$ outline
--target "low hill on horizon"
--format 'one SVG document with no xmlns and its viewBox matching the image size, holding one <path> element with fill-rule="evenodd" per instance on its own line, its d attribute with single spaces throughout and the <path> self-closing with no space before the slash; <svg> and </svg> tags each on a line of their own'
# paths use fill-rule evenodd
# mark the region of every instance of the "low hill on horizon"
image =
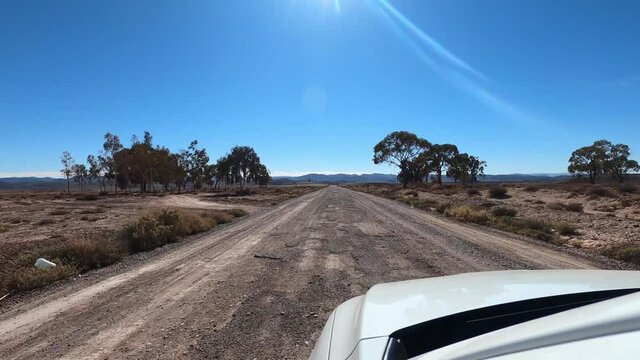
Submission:
<svg viewBox="0 0 640 360">
<path fill-rule="evenodd" d="M 397 183 L 396 174 L 384 174 L 380 173 L 362 174 L 347 174 L 343 173 L 333 174 L 327 174 L 311 173 L 300 176 L 274 176 L 271 184 L 278 185 L 284 185 L 310 183 L 333 184 L 374 183 Z M 43 177 L 8 177 L 6 178 L 0 178 L 0 190 L 14 190 L 18 191 L 25 190 L 56 191 L 66 189 L 66 180 L 61 178 Z M 527 182 L 560 181 L 569 179 L 571 175 L 565 174 L 508 174 L 492 175 L 490 174 L 480 179 L 480 182 Z M 444 182 L 450 182 L 449 178 L 444 178 Z M 78 185 L 72 183 L 72 186 Z"/>
</svg>

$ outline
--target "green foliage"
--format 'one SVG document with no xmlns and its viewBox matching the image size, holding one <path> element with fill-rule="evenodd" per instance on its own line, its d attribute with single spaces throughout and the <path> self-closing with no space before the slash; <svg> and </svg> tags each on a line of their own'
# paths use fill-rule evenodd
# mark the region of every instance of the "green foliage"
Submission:
<svg viewBox="0 0 640 360">
<path fill-rule="evenodd" d="M 629 159 L 630 153 L 630 149 L 628 145 L 624 144 L 614 144 L 606 140 L 600 140 L 595 142 L 590 146 L 583 147 L 574 151 L 571 155 L 569 162 L 568 171 L 572 174 L 579 176 L 583 174 L 587 174 L 591 184 L 595 183 L 598 176 L 605 174 L 609 174 L 618 182 L 623 183 L 627 175 L 632 172 L 640 171 L 640 167 L 637 161 Z"/>
</svg>

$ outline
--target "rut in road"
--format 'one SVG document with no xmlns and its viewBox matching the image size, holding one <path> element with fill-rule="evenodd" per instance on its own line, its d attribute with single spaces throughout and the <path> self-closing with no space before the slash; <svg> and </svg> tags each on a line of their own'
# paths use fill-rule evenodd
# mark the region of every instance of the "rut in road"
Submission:
<svg viewBox="0 0 640 360">
<path fill-rule="evenodd" d="M 303 359 L 309 356 L 315 340 L 333 308 L 347 299 L 361 294 L 376 283 L 484 270 L 561 268 L 592 268 L 603 266 L 586 258 L 557 251 L 554 247 L 482 228 L 455 223 L 392 201 L 334 186 L 331 186 L 290 201 L 184 244 L 118 274 L 88 283 L 71 284 L 54 293 L 14 306 L 0 315 L 0 358 L 214 358 Z"/>
</svg>

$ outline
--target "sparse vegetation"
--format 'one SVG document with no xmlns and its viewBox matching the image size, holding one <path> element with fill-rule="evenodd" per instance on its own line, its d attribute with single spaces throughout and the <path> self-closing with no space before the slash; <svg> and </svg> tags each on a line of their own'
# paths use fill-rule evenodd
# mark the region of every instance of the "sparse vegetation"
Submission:
<svg viewBox="0 0 640 360">
<path fill-rule="evenodd" d="M 479 195 L 480 193 L 480 191 L 478 189 L 474 188 L 470 188 L 468 189 L 467 189 L 466 193 L 471 196 Z"/>
<path fill-rule="evenodd" d="M 557 232 L 561 235 L 566 236 L 570 236 L 577 235 L 577 228 L 575 225 L 565 222 L 559 222 L 555 224 L 555 228 Z"/>
<path fill-rule="evenodd" d="M 41 226 L 56 223 L 56 220 L 54 219 L 48 218 L 44 218 L 46 219 L 42 219 L 36 223 L 36 224 Z"/>
<path fill-rule="evenodd" d="M 498 199 L 507 197 L 508 189 L 502 186 L 492 186 L 489 190 L 489 196 L 492 198 L 498 198 Z"/>
<path fill-rule="evenodd" d="M 536 192 L 540 190 L 539 186 L 531 184 L 530 185 L 526 185 L 523 190 L 527 192 Z"/>
<path fill-rule="evenodd" d="M 206 231 L 214 227 L 218 224 L 223 224 L 232 220 L 236 215 L 241 215 L 241 211 L 235 210 L 233 214 L 223 211 L 203 211 L 199 212 L 180 210 L 164 210 L 159 213 L 145 215 L 125 226 L 120 233 L 119 236 L 127 245 L 129 252 L 134 253 L 148 250 L 165 245 L 165 244 L 175 242 L 181 237 Z"/>
<path fill-rule="evenodd" d="M 635 264 L 640 265 L 640 244 L 636 242 L 628 242 L 611 246 L 603 250 L 603 254 L 610 257 Z"/>
<path fill-rule="evenodd" d="M 94 193 L 89 193 L 85 194 L 81 194 L 74 197 L 78 200 L 85 201 L 95 201 L 99 199 L 99 195 Z"/>
<path fill-rule="evenodd" d="M 72 212 L 68 209 L 60 208 L 62 209 L 56 209 L 49 212 L 49 215 L 56 216 L 67 215 L 71 213 Z"/>
<path fill-rule="evenodd" d="M 565 204 L 565 209 L 569 211 L 576 212 L 583 212 L 584 209 L 582 203 L 572 202 L 570 203 Z"/>
<path fill-rule="evenodd" d="M 602 197 L 616 197 L 616 195 L 612 193 L 609 189 L 599 186 L 593 186 L 588 189 L 586 193 L 588 195 L 595 198 Z"/>
<path fill-rule="evenodd" d="M 444 214 L 457 220 L 479 224 L 486 224 L 489 220 L 489 216 L 486 210 L 472 207 L 467 205 L 461 205 L 459 206 L 453 206 L 449 207 L 444 210 Z"/>
<path fill-rule="evenodd" d="M 117 234 L 107 234 L 98 238 L 69 240 L 61 238 L 59 243 L 34 248 L 14 258 L 8 265 L 0 268 L 0 289 L 17 290 L 27 290 L 43 286 L 55 281 L 84 272 L 109 265 L 118 261 L 128 254 L 152 249 L 170 242 L 179 241 L 182 237 L 206 231 L 217 225 L 229 222 L 235 218 L 245 216 L 246 211 L 239 209 L 209 211 L 199 210 L 161 210 L 153 211 L 128 224 Z M 40 257 L 53 261 L 58 266 L 46 270 L 34 268 L 35 260 Z M 100 208 L 84 209 L 83 213 L 91 214 L 105 211 Z M 45 218 L 37 223 L 43 225 L 53 223 L 55 219 Z M 82 221 L 95 221 L 99 218 L 83 216 Z"/>
<path fill-rule="evenodd" d="M 491 211 L 492 215 L 497 216 L 505 216 L 512 217 L 516 216 L 517 212 L 515 209 L 507 207 L 501 206 L 500 206 L 493 208 Z"/>
<path fill-rule="evenodd" d="M 638 191 L 638 187 L 633 184 L 631 184 L 625 183 L 627 184 L 622 184 L 618 187 L 618 191 L 621 193 L 625 194 L 630 193 L 634 193 Z"/>
<path fill-rule="evenodd" d="M 56 281 L 71 277 L 77 275 L 77 271 L 73 266 L 63 265 L 48 269 L 39 269 L 32 267 L 21 268 L 12 273 L 5 285 L 7 289 L 14 290 L 24 291 L 45 286 Z"/>
<path fill-rule="evenodd" d="M 550 203 L 546 206 L 550 209 L 555 210 L 563 210 L 575 212 L 583 212 L 584 209 L 582 204 L 580 203 L 574 202 L 568 203 L 552 202 L 554 203 Z"/>
</svg>

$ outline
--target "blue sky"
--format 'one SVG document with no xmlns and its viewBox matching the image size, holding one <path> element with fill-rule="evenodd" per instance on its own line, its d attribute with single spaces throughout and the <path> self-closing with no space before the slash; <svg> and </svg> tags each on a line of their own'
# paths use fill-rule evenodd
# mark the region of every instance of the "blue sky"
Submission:
<svg viewBox="0 0 640 360">
<path fill-rule="evenodd" d="M 462 151 L 476 154 L 488 162 L 488 173 L 516 173 L 563 172 L 571 150 L 602 138 L 629 144 L 638 155 L 640 148 L 640 1 L 384 0 L 105 1 L 36 1 L 4 0 L 0 5 L 0 176 L 58 174 L 60 153 L 68 149 L 78 160 L 100 150 L 104 133 L 117 133 L 125 140 L 148 129 L 157 143 L 178 151 L 197 138 L 215 160 L 235 144 L 252 145 L 275 175 L 315 172 L 390 172 L 394 170 L 371 163 L 373 145 L 393 130 L 410 130 L 436 143 L 456 143 Z"/>
</svg>

